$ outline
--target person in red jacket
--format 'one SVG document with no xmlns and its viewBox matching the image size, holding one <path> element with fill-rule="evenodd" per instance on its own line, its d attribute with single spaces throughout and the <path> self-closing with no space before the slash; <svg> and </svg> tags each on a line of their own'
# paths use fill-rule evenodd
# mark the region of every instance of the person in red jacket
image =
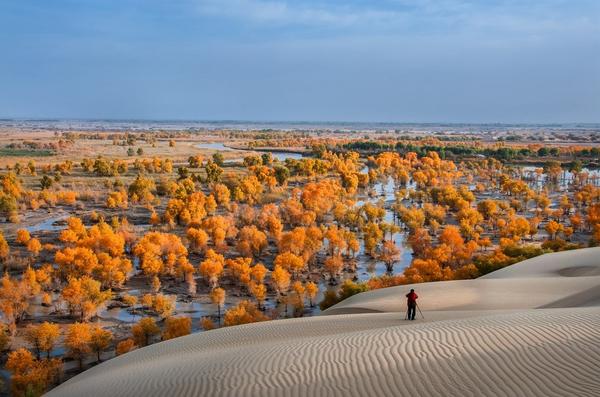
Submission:
<svg viewBox="0 0 600 397">
<path fill-rule="evenodd" d="M 407 301 L 408 310 L 407 317 L 410 321 L 415 319 L 416 311 L 416 300 L 418 299 L 418 295 L 414 292 L 414 289 L 411 289 L 409 293 L 406 295 Z"/>
</svg>

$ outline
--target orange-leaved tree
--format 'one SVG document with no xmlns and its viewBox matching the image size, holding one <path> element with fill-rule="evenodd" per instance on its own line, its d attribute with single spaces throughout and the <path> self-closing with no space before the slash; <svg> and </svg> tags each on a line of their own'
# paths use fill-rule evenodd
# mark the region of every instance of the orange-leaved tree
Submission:
<svg viewBox="0 0 600 397">
<path fill-rule="evenodd" d="M 46 353 L 46 357 L 50 359 L 50 354 L 57 342 L 60 335 L 60 328 L 57 324 L 45 322 L 37 325 L 31 325 L 26 328 L 25 335 L 25 339 L 35 351 L 37 359 L 40 359 L 42 351 Z"/>
<path fill-rule="evenodd" d="M 217 253 L 211 249 L 209 249 L 206 254 L 204 261 L 201 262 L 199 266 L 199 271 L 202 277 L 206 279 L 211 287 L 214 288 L 218 286 L 218 282 L 220 277 L 224 270 L 225 260 L 223 256 Z"/>
<path fill-rule="evenodd" d="M 167 317 L 165 323 L 165 329 L 162 335 L 162 339 L 165 340 L 171 339 L 187 335 L 191 333 L 191 318 L 187 317 Z"/>
<path fill-rule="evenodd" d="M 265 321 L 269 319 L 252 303 L 246 300 L 243 300 L 236 306 L 226 311 L 224 318 L 224 326 L 231 326 L 251 323 L 261 321 Z"/>
<path fill-rule="evenodd" d="M 65 337 L 65 345 L 70 356 L 78 361 L 79 365 L 79 369 L 83 369 L 83 361 L 86 355 L 90 353 L 90 343 L 92 335 L 91 327 L 88 323 L 76 323 L 69 325 Z"/>
<path fill-rule="evenodd" d="M 92 352 L 96 353 L 98 362 L 102 361 L 101 360 L 101 353 L 109 347 L 112 342 L 113 338 L 113 334 L 108 330 L 103 329 L 98 326 L 96 326 L 91 329 L 91 334 L 89 342 L 89 347 Z"/>
<path fill-rule="evenodd" d="M 137 323 L 131 329 L 134 340 L 137 346 L 143 347 L 149 345 L 152 341 L 154 337 L 160 334 L 160 329 L 157 325 L 154 319 L 150 317 L 144 317 Z"/>
</svg>

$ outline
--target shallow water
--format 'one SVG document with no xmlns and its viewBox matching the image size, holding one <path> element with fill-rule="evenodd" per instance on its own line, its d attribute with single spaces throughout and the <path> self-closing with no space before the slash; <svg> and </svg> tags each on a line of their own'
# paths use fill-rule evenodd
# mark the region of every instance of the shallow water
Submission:
<svg viewBox="0 0 600 397">
<path fill-rule="evenodd" d="M 66 224 L 55 224 L 55 223 L 66 220 L 68 217 L 68 215 L 59 215 L 61 216 L 56 216 L 48 218 L 41 222 L 37 224 L 29 226 L 25 228 L 31 233 L 37 232 L 54 231 L 59 231 L 67 228 Z"/>
<path fill-rule="evenodd" d="M 196 145 L 197 148 L 214 150 L 223 151 L 238 151 L 224 145 L 224 143 L 220 142 L 213 142 L 211 143 L 203 143 Z"/>
<path fill-rule="evenodd" d="M 110 319 L 120 321 L 127 323 L 134 323 L 140 320 L 144 316 L 142 313 L 134 314 L 136 315 L 130 313 L 127 308 L 113 307 L 115 308 L 105 309 L 99 312 L 99 317 L 106 319 Z"/>
<path fill-rule="evenodd" d="M 521 167 L 522 175 L 532 188 L 539 190 L 543 189 L 549 182 L 546 174 L 536 175 L 536 169 L 544 167 L 527 166 Z M 569 185 L 573 182 L 574 174 L 566 170 L 560 174 L 557 187 L 557 191 L 565 191 L 569 189 Z M 587 174 L 587 182 L 595 186 L 600 185 L 600 170 L 594 169 L 583 168 L 580 174 Z"/>
<path fill-rule="evenodd" d="M 196 145 L 197 148 L 213 150 L 221 151 L 234 152 L 239 152 L 243 158 L 245 156 L 244 151 L 235 149 L 228 147 L 222 142 L 214 142 L 210 143 L 203 143 Z M 287 159 L 293 159 L 297 160 L 303 157 L 300 153 L 280 151 L 260 150 L 260 152 L 266 152 L 271 153 L 272 158 L 277 160 L 283 162 Z M 224 162 L 234 162 L 238 160 L 227 160 Z"/>
<path fill-rule="evenodd" d="M 356 205 L 362 205 L 366 202 L 374 204 L 383 199 L 386 207 L 384 217 L 384 221 L 390 223 L 394 223 L 394 216 L 393 211 L 389 208 L 395 201 L 396 184 L 392 177 L 387 177 L 385 181 L 380 181 L 374 184 L 373 188 L 378 194 L 365 200 L 358 201 Z M 365 281 L 373 277 L 385 275 L 387 271 L 384 263 L 376 260 L 365 254 L 364 249 L 364 242 L 361 238 L 360 243 L 360 250 L 358 256 L 357 271 L 356 275 L 360 281 Z M 405 268 L 409 266 L 413 258 L 411 247 L 406 243 L 407 233 L 403 231 L 392 234 L 393 241 L 400 250 L 400 258 L 394 265 L 392 274 L 401 274 Z M 415 189 L 415 184 L 408 184 L 405 189 L 411 190 Z M 368 168 L 364 168 L 362 172 L 368 172 Z"/>
<path fill-rule="evenodd" d="M 356 258 L 356 273 L 344 273 L 337 285 L 330 285 L 329 280 L 321 277 L 318 282 L 319 291 L 314 301 L 315 307 L 308 309 L 308 315 L 316 315 L 321 311 L 316 304 L 322 300 L 326 291 L 338 289 L 344 279 L 351 279 L 355 277 L 360 281 L 365 281 L 375 276 L 381 276 L 387 273 L 385 264 L 366 255 L 364 251 L 364 242 L 360 238 L 360 248 Z M 393 178 L 389 177 L 385 180 L 376 182 L 372 187 L 377 194 L 367 197 L 363 200 L 358 201 L 356 205 L 362 205 L 366 202 L 376 203 L 383 199 L 386 205 L 384 220 L 391 223 L 394 219 L 393 212 L 388 208 L 395 200 L 396 185 Z M 217 307 L 204 296 L 196 300 L 188 302 L 182 301 L 176 301 L 176 314 L 187 316 L 195 320 L 216 315 Z M 408 233 L 400 232 L 394 234 L 392 238 L 401 251 L 399 260 L 394 266 L 392 274 L 401 274 L 412 260 L 412 249 L 404 242 Z M 111 319 L 126 323 L 134 323 L 140 320 L 142 313 L 133 314 L 126 308 L 116 307 L 100 311 L 99 316 L 105 319 Z M 65 225 L 52 225 L 57 221 L 66 219 L 66 215 L 48 219 L 41 223 L 32 227 L 29 231 L 58 230 L 64 229 Z M 272 152 L 273 156 L 283 162 L 287 158 L 301 158 L 302 154 L 287 152 Z M 197 146 L 207 149 L 233 151 L 234 149 L 228 148 L 222 143 L 208 143 Z M 274 298 L 270 297 L 264 304 L 266 309 L 278 308 L 281 313 L 285 313 L 285 305 L 277 304 Z M 199 331 L 199 321 L 192 321 L 193 332 Z M 235 305 L 233 303 L 225 303 L 220 313 Z M 140 290 L 134 289 L 126 292 L 131 295 L 140 295 Z M 134 257 L 134 271 L 139 270 L 139 261 Z M 414 184 L 406 187 L 414 190 Z M 362 172 L 367 172 L 369 168 L 364 168 Z M 289 312 L 291 316 L 292 311 L 291 306 Z"/>
</svg>

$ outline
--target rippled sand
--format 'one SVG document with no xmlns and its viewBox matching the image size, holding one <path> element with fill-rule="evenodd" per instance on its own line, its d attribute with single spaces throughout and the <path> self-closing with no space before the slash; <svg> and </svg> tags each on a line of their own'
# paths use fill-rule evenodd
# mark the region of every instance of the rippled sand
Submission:
<svg viewBox="0 0 600 397">
<path fill-rule="evenodd" d="M 324 316 L 276 321 L 222 329 L 196 334 L 144 348 L 106 362 L 79 375 L 50 392 L 49 396 L 368 396 L 560 396 L 565 395 L 600 396 L 600 247 L 543 256 L 525 261 L 476 280 L 415 284 L 425 319 L 404 321 L 404 296 L 410 286 L 396 287 L 359 294 L 326 311 Z"/>
</svg>

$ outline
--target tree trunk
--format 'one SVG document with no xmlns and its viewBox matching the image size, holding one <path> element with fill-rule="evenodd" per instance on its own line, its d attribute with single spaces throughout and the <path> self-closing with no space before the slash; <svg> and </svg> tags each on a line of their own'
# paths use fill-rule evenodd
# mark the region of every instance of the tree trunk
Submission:
<svg viewBox="0 0 600 397">
<path fill-rule="evenodd" d="M 392 272 L 393 274 L 393 263 L 386 263 L 386 268 L 387 272 L 391 274 Z"/>
</svg>

